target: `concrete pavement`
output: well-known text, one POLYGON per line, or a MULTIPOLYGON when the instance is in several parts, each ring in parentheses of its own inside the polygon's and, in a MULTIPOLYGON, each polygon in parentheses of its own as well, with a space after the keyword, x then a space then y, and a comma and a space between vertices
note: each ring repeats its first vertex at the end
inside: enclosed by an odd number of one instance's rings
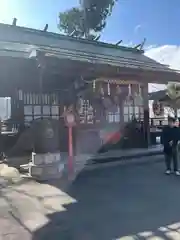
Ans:
POLYGON ((91 161, 102 163, 111 161, 115 161, 131 159, 140 158, 144 157, 162 155, 163 153, 163 146, 161 145, 157 145, 147 148, 142 148, 130 149, 112 150, 108 151, 108 152, 96 154, 92 156, 91 157, 91 161))
POLYGON ((76 240, 105 240, 126 239, 171 240, 180 239, 180 178, 173 176, 168 177, 163 174, 164 168, 163 163, 152 163, 152 164, 115 166, 117 167, 98 169, 80 174, 76 181, 71 187, 67 193, 78 202, 65 206, 66 210, 63 214, 53 214, 49 216, 51 223, 35 233, 35 237, 42 237, 38 239, 48 239, 48 234, 54 233, 54 240, 63 238, 76 240), (57 230, 60 225, 66 226, 65 231, 57 230))
MULTIPOLYGON (((107 152, 94 154, 77 154, 74 158, 74 162, 77 167, 78 171, 82 169, 87 166, 92 166, 92 164, 96 164, 95 165, 103 163, 103 166, 105 163, 114 162, 126 162, 126 160, 131 160, 129 161, 136 162, 138 158, 139 159, 141 158, 143 161, 143 158, 147 159, 147 157, 158 156, 162 156, 163 152, 163 146, 161 145, 158 145, 147 148, 134 149, 118 150, 111 150, 107 152)), ((69 162, 68 161, 68 153, 61 153, 62 161, 65 163, 69 162)))
POLYGON ((104 168, 100 168, 89 171, 82 172, 66 192, 61 190, 58 183, 54 184, 39 184, 32 181, 7 188, 1 189, 0 204, 0 235, 2 239, 6 239, 41 240, 57 239, 70 240, 116 240, 123 239, 172 240, 180 240, 180 178, 173 176, 166 176, 163 174, 164 168, 163 162, 149 161, 149 164, 131 164, 111 166, 104 168))

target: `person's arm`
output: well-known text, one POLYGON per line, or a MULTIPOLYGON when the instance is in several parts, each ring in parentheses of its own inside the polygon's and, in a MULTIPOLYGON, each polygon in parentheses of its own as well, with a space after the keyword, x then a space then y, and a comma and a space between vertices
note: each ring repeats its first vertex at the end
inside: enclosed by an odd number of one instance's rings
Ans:
POLYGON ((179 134, 180 136, 180 131, 178 127, 176 127, 174 128, 173 141, 173 146, 176 146, 180 138, 179 134))

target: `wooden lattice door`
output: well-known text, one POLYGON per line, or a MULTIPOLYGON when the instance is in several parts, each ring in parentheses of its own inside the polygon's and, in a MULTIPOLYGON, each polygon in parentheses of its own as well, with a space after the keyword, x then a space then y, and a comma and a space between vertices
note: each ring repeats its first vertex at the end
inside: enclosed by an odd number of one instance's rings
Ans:
POLYGON ((60 117, 60 111, 59 102, 58 93, 43 93, 42 95, 38 93, 26 92, 19 91, 19 100, 23 100, 22 101, 24 105, 24 119, 26 123, 28 123, 36 119, 41 118, 48 118, 59 119, 60 117))

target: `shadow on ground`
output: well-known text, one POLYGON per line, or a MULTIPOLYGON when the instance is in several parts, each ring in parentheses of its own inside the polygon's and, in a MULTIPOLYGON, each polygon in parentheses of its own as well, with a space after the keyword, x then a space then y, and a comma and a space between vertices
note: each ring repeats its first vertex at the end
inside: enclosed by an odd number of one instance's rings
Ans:
POLYGON ((49 215, 49 223, 36 231, 33 236, 33 240, 59 239, 86 240, 111 240, 120 239, 126 236, 135 236, 131 239, 166 239, 164 240, 180 239, 180 180, 173 176, 167 177, 162 174, 163 167, 162 163, 154 164, 134 166, 122 166, 100 169, 87 172, 81 173, 68 192, 70 196, 77 200, 77 203, 65 206, 66 211, 49 215))

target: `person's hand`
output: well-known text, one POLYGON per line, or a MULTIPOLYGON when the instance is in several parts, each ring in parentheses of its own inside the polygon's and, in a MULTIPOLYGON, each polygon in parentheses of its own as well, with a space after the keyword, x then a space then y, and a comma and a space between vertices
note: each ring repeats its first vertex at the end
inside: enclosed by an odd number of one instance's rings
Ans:
POLYGON ((171 147, 173 143, 173 141, 170 141, 169 144, 171 147))

